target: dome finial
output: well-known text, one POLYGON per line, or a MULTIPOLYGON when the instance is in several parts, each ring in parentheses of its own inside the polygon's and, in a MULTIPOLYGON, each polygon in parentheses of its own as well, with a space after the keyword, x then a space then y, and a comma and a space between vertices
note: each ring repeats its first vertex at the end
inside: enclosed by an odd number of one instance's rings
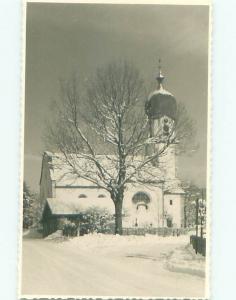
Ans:
POLYGON ((156 78, 158 82, 158 90, 163 88, 162 83, 165 77, 163 75, 161 69, 161 59, 159 58, 158 62, 158 66, 159 70, 158 75, 156 78))

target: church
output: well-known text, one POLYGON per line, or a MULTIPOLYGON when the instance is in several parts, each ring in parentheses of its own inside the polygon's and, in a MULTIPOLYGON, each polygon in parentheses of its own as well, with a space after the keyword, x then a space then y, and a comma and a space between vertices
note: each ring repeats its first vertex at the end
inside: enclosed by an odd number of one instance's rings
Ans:
MULTIPOLYGON (((157 164, 153 164, 149 171, 153 176, 160 179, 157 185, 149 184, 142 185, 137 183, 127 183, 124 194, 123 209, 123 228, 161 228, 165 227, 180 228, 184 226, 184 192, 181 186, 181 181, 177 178, 176 161, 176 144, 172 144, 165 150, 165 154, 160 157, 157 164)), ((42 158, 42 162, 40 182, 40 199, 44 206, 42 220, 44 235, 48 235, 58 229, 58 223, 61 218, 66 218, 70 219, 77 216, 92 207, 104 208, 112 214, 114 214, 114 205, 109 193, 105 190, 86 180, 73 175, 68 172, 66 166, 60 165, 61 158, 61 154, 45 151, 42 158)), ((157 87, 149 96, 145 106, 145 113, 147 114, 149 123, 149 136, 154 137, 161 132, 163 135, 167 134, 175 120, 177 105, 176 99, 171 93, 164 89, 163 84, 164 77, 160 67, 157 78, 157 87)), ((159 142, 148 146, 146 149, 147 154, 157 150, 161 145, 159 142)), ((100 160, 105 160, 108 158, 100 154, 100 160)), ((86 163, 81 160, 81 164, 86 163)))

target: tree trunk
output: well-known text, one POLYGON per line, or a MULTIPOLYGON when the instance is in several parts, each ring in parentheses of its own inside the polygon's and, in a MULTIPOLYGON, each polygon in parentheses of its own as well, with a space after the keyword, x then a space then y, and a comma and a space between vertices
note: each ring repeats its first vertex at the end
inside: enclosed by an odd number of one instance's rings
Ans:
POLYGON ((115 203, 115 234, 117 234, 122 235, 123 231, 122 230, 122 202, 121 204, 119 200, 118 202, 115 203))
POLYGON ((122 215, 123 197, 123 192, 119 193, 116 199, 114 199, 115 209, 115 234, 123 235, 121 234, 123 233, 122 226, 122 215))

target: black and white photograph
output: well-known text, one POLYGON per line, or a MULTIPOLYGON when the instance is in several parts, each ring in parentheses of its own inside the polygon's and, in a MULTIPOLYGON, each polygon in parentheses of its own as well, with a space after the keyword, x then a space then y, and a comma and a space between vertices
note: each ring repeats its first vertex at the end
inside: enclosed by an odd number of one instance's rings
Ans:
POLYGON ((211 7, 208 1, 199 4, 179 1, 175 4, 129 2, 118 3, 106 2, 101 3, 26 1, 24 8, 25 15, 23 63, 24 77, 22 145, 21 212, 19 297, 24 298, 129 298, 208 299, 209 293, 210 228, 209 213, 210 139, 209 134, 210 112, 210 25, 211 7))

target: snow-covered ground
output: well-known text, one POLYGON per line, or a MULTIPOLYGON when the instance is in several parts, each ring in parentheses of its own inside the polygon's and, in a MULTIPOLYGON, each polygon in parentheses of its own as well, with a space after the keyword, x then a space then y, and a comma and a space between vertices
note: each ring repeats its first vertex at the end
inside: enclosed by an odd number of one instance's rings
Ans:
POLYGON ((25 295, 95 296, 166 297, 204 297, 204 278, 197 276, 175 272, 171 272, 165 267, 171 253, 172 253, 189 242, 189 236, 172 237, 144 236, 85 235, 87 236, 74 238, 67 241, 58 242, 58 236, 55 240, 25 239, 23 244, 22 294, 25 295))
POLYGON ((186 247, 186 245, 178 248, 170 255, 168 261, 166 262, 166 266, 170 271, 186 273, 203 277, 205 277, 205 257, 203 257, 200 253, 196 254, 193 248, 192 249, 192 245, 188 244, 186 247))

